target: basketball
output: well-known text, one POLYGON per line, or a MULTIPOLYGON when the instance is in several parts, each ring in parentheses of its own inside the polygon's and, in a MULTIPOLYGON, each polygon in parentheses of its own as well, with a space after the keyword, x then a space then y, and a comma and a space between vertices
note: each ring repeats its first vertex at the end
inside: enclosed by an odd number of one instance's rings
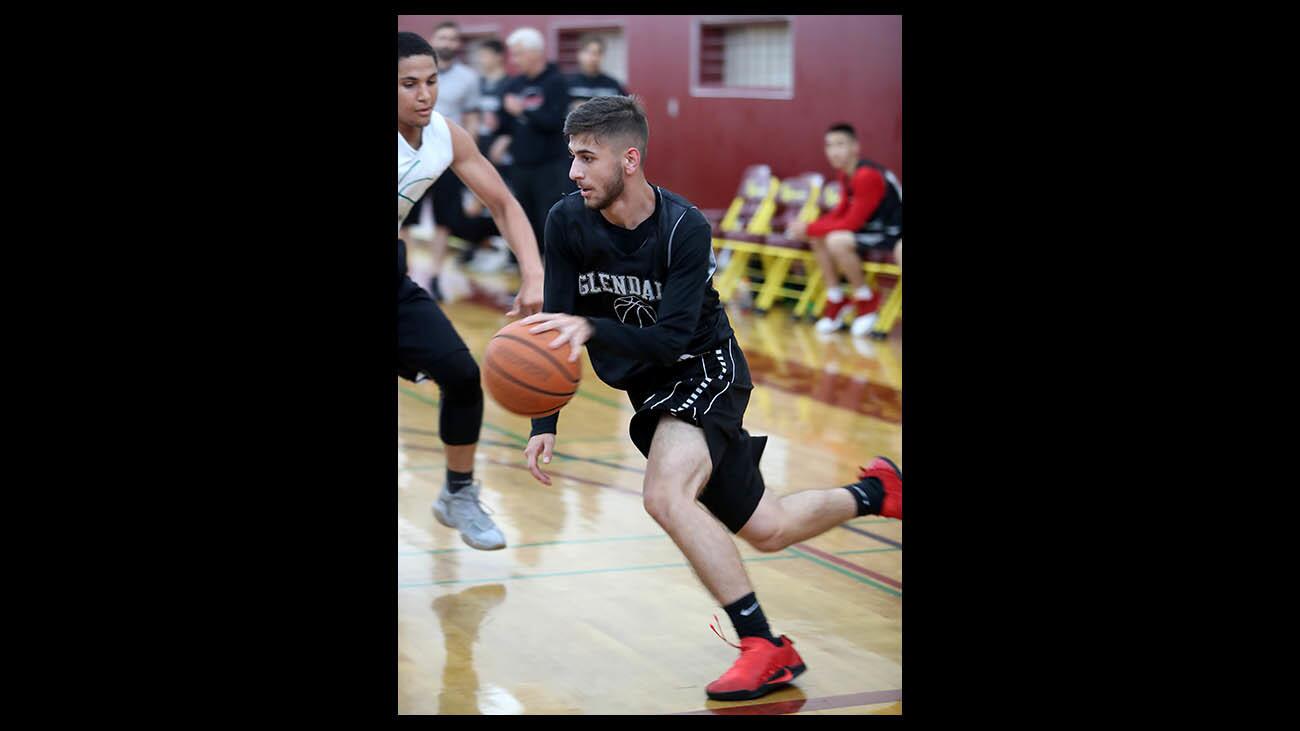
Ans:
POLYGON ((528 333, 530 326, 516 321, 500 329, 488 343, 483 363, 482 375, 485 388, 496 402, 511 413, 532 418, 547 416, 558 412, 575 394, 581 379, 581 361, 568 362, 570 348, 568 344, 552 351, 547 345, 558 336, 558 331, 552 330, 536 334, 528 333))

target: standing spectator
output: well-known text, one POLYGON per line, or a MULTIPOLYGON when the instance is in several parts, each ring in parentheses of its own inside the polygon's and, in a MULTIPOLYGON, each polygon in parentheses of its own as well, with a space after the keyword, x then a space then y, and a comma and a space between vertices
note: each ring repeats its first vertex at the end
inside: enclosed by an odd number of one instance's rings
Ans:
MULTIPOLYGON (((503 137, 502 112, 502 95, 508 76, 506 72, 504 44, 498 38, 488 38, 479 42, 472 50, 472 62, 480 77, 478 128, 473 130, 480 150, 494 165, 505 181, 510 179, 510 156, 508 150, 509 139, 503 137)), ((471 269, 481 271, 497 271, 509 265, 513 257, 508 247, 499 235, 485 206, 466 190, 464 205, 466 216, 472 220, 483 219, 478 222, 491 237, 478 246, 467 249, 462 258, 462 263, 468 263, 471 269)))
POLYGON ((627 92, 620 82, 600 71, 605 49, 605 41, 598 36, 588 35, 581 39, 577 58, 579 63, 580 71, 569 77, 571 109, 593 97, 602 96, 627 96, 627 92))
POLYGON ((505 45, 494 37, 481 42, 474 50, 474 64, 480 76, 479 117, 479 126, 476 131, 480 150, 501 170, 509 166, 509 155, 505 145, 496 144, 503 134, 502 123, 502 98, 508 78, 505 65, 505 45))
POLYGON ((562 196, 577 189, 569 177, 569 152, 562 129, 569 105, 568 84, 556 65, 546 60, 543 35, 535 29, 526 27, 514 31, 506 41, 511 62, 521 73, 508 81, 504 89, 502 104, 512 160, 511 180, 514 193, 523 206, 534 229, 539 245, 544 247, 543 229, 549 209, 562 196))
POLYGON ((468 129, 476 129, 478 124, 480 81, 478 73, 469 66, 460 62, 459 58, 462 48, 462 40, 457 24, 453 21, 445 21, 437 26, 432 37, 432 45, 436 53, 439 77, 439 92, 436 111, 468 129))
POLYGON ((825 134, 825 153, 830 164, 836 171, 844 194, 838 206, 812 223, 794 222, 786 230, 786 237, 810 242, 827 285, 827 300, 822 317, 814 326, 819 333, 831 333, 843 327, 845 315, 852 311, 851 333, 855 336, 865 335, 875 323, 879 300, 864 281, 863 260, 873 249, 882 252, 894 250, 902 235, 902 188, 893 172, 874 162, 859 158, 859 145, 852 125, 841 123, 832 126, 825 134), (840 286, 841 273, 853 289, 853 299, 849 302, 840 286))

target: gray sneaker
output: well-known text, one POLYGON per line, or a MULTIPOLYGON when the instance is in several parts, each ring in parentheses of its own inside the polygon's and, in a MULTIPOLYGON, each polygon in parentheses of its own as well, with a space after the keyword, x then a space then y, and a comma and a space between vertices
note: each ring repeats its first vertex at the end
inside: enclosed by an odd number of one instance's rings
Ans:
POLYGON ((489 516, 479 499, 481 482, 476 481, 471 485, 462 489, 457 493, 451 493, 445 483, 433 507, 435 518, 442 524, 460 531, 464 542, 472 547, 482 550, 496 550, 506 547, 506 541, 503 534, 489 516))

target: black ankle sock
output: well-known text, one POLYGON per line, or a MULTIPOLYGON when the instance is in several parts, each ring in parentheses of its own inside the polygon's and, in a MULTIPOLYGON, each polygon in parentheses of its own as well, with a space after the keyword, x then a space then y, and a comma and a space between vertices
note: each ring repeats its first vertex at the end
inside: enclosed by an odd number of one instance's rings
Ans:
POLYGON ((778 646, 782 645, 781 641, 772 635, 768 623, 755 595, 752 591, 751 593, 723 608, 729 616, 735 630, 740 638, 755 636, 769 640, 778 646))
POLYGON ((446 479, 449 491, 454 494, 458 492, 462 489, 471 485, 473 481, 473 471, 463 473, 453 471, 448 469, 446 473, 446 479))
POLYGON ((884 490, 883 485, 877 477, 868 477, 861 481, 845 487, 854 497, 858 504, 857 515, 878 514, 883 504, 884 490))

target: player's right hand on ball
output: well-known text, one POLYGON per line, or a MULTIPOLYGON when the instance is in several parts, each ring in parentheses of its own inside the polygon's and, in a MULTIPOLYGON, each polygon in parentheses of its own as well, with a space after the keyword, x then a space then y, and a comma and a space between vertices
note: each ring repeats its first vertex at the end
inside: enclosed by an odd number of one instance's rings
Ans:
POLYGON ((539 434, 530 439, 524 452, 529 470, 535 479, 548 486, 552 484, 551 478, 537 466, 539 455, 541 463, 547 464, 551 461, 555 440, 555 434, 539 434))

